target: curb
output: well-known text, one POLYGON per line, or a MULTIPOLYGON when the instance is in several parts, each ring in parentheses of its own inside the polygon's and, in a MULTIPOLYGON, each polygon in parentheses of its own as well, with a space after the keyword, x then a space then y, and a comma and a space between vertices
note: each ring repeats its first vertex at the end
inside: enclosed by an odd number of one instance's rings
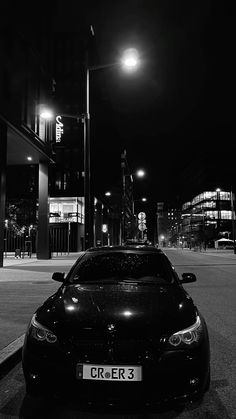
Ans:
POLYGON ((24 342, 25 334, 23 334, 0 351, 0 378, 5 375, 20 361, 21 357, 23 344, 24 342))

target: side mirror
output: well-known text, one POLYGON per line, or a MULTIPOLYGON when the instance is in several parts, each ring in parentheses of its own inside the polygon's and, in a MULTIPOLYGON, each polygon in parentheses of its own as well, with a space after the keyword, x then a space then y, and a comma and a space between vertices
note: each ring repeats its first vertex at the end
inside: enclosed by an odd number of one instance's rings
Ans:
POLYGON ((59 282, 63 282, 64 280, 65 273, 63 272, 54 272, 52 275, 52 279, 59 282))
POLYGON ((181 283, 187 283, 196 282, 197 278, 196 278, 195 274, 191 273, 183 273, 182 276, 181 283))

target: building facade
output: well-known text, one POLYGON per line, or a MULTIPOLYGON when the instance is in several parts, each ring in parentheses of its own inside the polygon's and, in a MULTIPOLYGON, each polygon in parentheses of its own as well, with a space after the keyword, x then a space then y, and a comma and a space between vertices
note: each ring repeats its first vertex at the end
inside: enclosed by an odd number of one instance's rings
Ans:
MULTIPOLYGON (((72 252, 76 252, 84 250, 84 197, 50 197, 49 201, 50 205, 50 231, 51 251, 57 253, 62 252, 67 253, 72 252)), ((101 246, 118 244, 120 241, 120 220, 113 208, 103 201, 94 197, 94 215, 93 219, 94 239, 94 246, 101 246)))
POLYGON ((180 240, 183 246, 193 247, 194 246, 208 246, 213 247, 215 241, 224 237, 228 239, 234 239, 234 221, 235 217, 234 204, 234 195, 228 191, 214 190, 216 191, 206 191, 196 196, 190 201, 183 204, 179 235, 180 240))
POLYGON ((159 245, 164 247, 170 245, 168 246, 173 246, 178 245, 181 214, 180 210, 179 210, 173 206, 170 206, 163 202, 157 202, 157 225, 158 241, 159 245))
MULTIPOLYGON (((38 202, 37 239, 37 258, 46 259, 50 258, 48 207, 49 177, 49 166, 52 161, 53 124, 44 120, 40 115, 41 109, 45 103, 50 103, 53 96, 53 83, 50 71, 47 65, 46 56, 39 53, 39 45, 37 37, 31 36, 23 30, 18 31, 15 27, 7 28, 0 33, 0 58, 1 62, 0 75, 0 212, 0 266, 3 266, 3 254, 8 250, 6 244, 6 227, 8 235, 21 235, 23 226, 17 223, 16 218, 10 217, 17 200, 30 200, 34 209, 29 216, 30 224, 36 221, 36 201, 38 202), (23 191, 24 178, 28 187, 23 191), (28 173, 30 178, 25 178, 24 173, 28 173)), ((25 241, 21 246, 25 247, 25 241)))

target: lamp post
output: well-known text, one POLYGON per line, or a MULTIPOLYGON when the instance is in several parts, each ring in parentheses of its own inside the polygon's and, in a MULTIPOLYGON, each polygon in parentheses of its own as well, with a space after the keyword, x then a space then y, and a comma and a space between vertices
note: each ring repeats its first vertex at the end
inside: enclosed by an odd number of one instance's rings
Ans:
MULTIPOLYGON (((138 51, 134 48, 129 48, 124 51, 120 61, 112 64, 99 65, 90 67, 88 57, 88 50, 86 54, 85 76, 86 80, 85 87, 85 113, 80 115, 60 114, 61 116, 73 118, 78 121, 82 120, 84 127, 84 204, 85 208, 84 215, 84 245, 85 249, 94 246, 93 216, 93 201, 91 191, 91 166, 90 159, 91 161, 90 152, 90 72, 93 71, 114 66, 121 65, 123 69, 129 72, 133 72, 138 68, 139 60, 138 51)), ((41 117, 48 119, 52 117, 52 113, 47 111, 41 112, 41 117)), ((90 28, 92 36, 94 36, 94 32, 92 26, 90 28)))
POLYGON ((85 100, 86 104, 85 108, 84 131, 84 203, 85 207, 84 232, 85 250, 94 245, 93 219, 93 209, 91 193, 91 183, 90 152, 90 73, 90 69, 87 61, 86 66, 86 89, 85 100))
POLYGON ((204 250, 206 250, 206 241, 205 226, 205 212, 203 207, 202 210, 202 228, 203 236, 204 250))
POLYGON ((126 236, 125 215, 127 207, 126 202, 127 189, 126 180, 127 176, 131 181, 131 188, 132 216, 132 221, 134 218, 134 209, 133 188, 133 176, 137 176, 137 177, 141 178, 145 176, 145 172, 143 169, 139 169, 134 173, 129 174, 125 174, 125 165, 124 160, 126 157, 126 153, 125 151, 122 155, 122 159, 123 159, 121 164, 122 176, 122 202, 121 207, 122 205, 121 212, 121 244, 124 244, 126 237, 126 236))
MULTIPOLYGON (((87 55, 86 70, 86 108, 84 124, 84 183, 85 205, 85 249, 94 245, 93 232, 93 212, 91 194, 91 180, 90 157, 90 71, 93 71, 110 67, 118 64, 118 63, 101 65, 93 66, 89 66, 88 59, 87 55)), ((138 51, 134 48, 127 48, 123 53, 123 55, 119 63, 125 71, 134 72, 138 67, 139 63, 139 58, 138 51)), ((93 28, 91 27, 92 34, 94 35, 93 28)))

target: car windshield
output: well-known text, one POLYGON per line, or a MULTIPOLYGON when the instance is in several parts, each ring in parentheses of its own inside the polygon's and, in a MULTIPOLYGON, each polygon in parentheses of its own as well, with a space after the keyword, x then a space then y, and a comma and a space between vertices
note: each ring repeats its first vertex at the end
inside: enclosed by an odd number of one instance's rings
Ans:
POLYGON ((68 283, 95 282, 110 282, 114 283, 121 282, 132 282, 146 284, 152 283, 157 284, 171 284, 174 280, 171 268, 167 262, 165 255, 161 254, 149 253, 110 252, 105 254, 85 254, 84 256, 70 273, 68 277, 68 283))

